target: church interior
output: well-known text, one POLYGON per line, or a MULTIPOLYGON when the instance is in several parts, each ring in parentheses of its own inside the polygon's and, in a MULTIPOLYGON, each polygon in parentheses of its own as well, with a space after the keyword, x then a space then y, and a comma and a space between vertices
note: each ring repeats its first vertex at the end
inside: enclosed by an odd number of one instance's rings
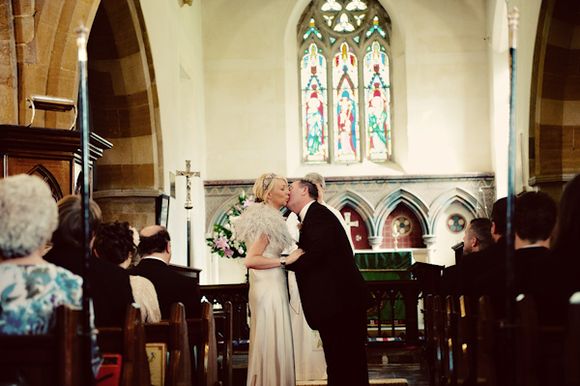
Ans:
MULTIPOLYGON (((447 298, 440 291, 443 271, 455 265, 472 219, 491 218, 496 199, 523 192, 544 192, 559 205, 566 184, 580 173, 580 90, 580 3, 575 0, 164 0, 1 0, 0 5, 0 162, 2 179, 20 174, 36 175, 47 183, 56 201, 81 190, 84 178, 81 129, 89 132, 89 194, 102 210, 102 223, 126 222, 139 231, 150 225, 163 225, 171 236, 171 264, 184 275, 195 279, 203 297, 219 307, 204 309, 198 325, 214 333, 208 341, 172 308, 171 319, 190 327, 190 345, 207 344, 216 358, 215 369, 192 352, 190 375, 133 374, 131 383, 123 376, 118 384, 140 384, 149 375, 168 385, 188 377, 185 384, 245 385, 243 369, 248 345, 247 271, 242 258, 246 251, 232 245, 231 222, 252 198, 253 181, 264 173, 276 173, 291 182, 314 172, 325 178, 324 201, 341 213, 354 247, 355 261, 376 300, 368 314, 369 366, 374 384, 447 385, 482 383, 536 385, 557 384, 533 376, 536 360, 550 364, 539 353, 502 379, 504 367, 494 368, 495 351, 470 351, 473 339, 481 343, 493 322, 486 303, 447 298), (80 27, 87 28, 87 100, 82 101, 78 41, 80 27), (507 22, 514 7, 519 11, 515 28, 507 22), (479 310, 477 322, 466 316, 465 308, 479 310), (82 127, 82 113, 88 114, 88 127, 82 127)), ((542 317, 530 327, 508 329, 499 339, 508 339, 513 354, 526 344, 544 347, 542 317)), ((515 326, 523 323, 526 305, 508 306, 507 317, 515 326)), ((580 334, 565 328, 562 333, 580 344, 580 334)), ((4 368, 6 351, 0 350, 0 368, 4 368)))

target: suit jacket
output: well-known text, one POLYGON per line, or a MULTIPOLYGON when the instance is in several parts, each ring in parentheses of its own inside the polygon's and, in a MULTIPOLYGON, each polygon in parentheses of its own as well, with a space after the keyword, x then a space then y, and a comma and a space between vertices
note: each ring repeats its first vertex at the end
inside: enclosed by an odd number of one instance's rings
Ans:
POLYGON ((365 312, 369 302, 369 294, 362 276, 356 267, 351 246, 342 226, 334 214, 323 205, 313 202, 309 208, 301 226, 298 246, 306 252, 295 263, 287 265, 287 269, 295 272, 305 317, 311 328, 316 329, 344 313, 365 312))
MULTIPOLYGON (((96 326, 120 326, 124 325, 126 314, 127 305, 134 302, 129 279, 129 273, 124 269, 107 261, 95 257, 91 257, 91 266, 89 276, 88 274, 93 302, 96 326)), ((82 266, 83 252, 81 249, 55 245, 45 257, 46 260, 64 268, 78 275, 82 276, 82 266)))
POLYGON ((143 258, 136 267, 130 270, 131 274, 145 277, 150 280, 153 284, 157 293, 162 319, 170 319, 170 306, 174 303, 180 302, 184 304, 187 318, 197 318, 201 316, 201 302, 199 286, 194 279, 185 276, 173 270, 166 264, 162 260, 143 258))

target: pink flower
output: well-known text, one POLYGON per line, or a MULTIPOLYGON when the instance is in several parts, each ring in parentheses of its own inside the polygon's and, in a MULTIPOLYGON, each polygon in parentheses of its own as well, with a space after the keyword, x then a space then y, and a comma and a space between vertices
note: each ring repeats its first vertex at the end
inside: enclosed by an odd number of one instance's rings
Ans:
POLYGON ((216 248, 224 250, 227 248, 229 249, 228 241, 225 237, 221 236, 215 240, 215 244, 216 248))
POLYGON ((227 257, 232 257, 234 253, 234 251, 228 247, 224 251, 224 255, 227 257))

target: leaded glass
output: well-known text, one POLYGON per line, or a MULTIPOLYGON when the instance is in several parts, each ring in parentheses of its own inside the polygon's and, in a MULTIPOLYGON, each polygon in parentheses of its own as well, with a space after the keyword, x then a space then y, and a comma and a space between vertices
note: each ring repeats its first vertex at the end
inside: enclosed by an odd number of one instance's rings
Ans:
POLYGON ((383 162, 391 158, 391 106, 390 65, 389 61, 391 24, 389 16, 377 0, 313 0, 302 16, 298 29, 298 39, 300 47, 300 69, 303 163, 327 162, 347 163, 360 162, 364 157, 374 162, 383 162))
POLYGON ((339 162, 358 161, 360 158, 360 151, 359 122, 358 115, 359 111, 358 96, 358 63, 356 55, 353 54, 348 44, 345 42, 340 45, 340 50, 335 56, 333 60, 333 69, 332 73, 333 79, 334 104, 335 118, 333 131, 335 140, 334 155, 334 159, 339 162))
POLYGON ((365 116, 366 128, 366 146, 367 156, 370 160, 377 161, 383 161, 387 160, 391 152, 391 142, 390 111, 389 107, 390 103, 389 61, 388 57, 379 42, 374 41, 371 46, 367 48, 368 53, 365 55, 363 68, 364 90, 364 98, 366 110, 365 116))
POLYGON ((328 144, 327 91, 326 60, 319 50, 316 44, 312 43, 304 55, 302 61, 301 71, 302 87, 302 100, 303 154, 303 160, 306 162, 328 162, 328 144))

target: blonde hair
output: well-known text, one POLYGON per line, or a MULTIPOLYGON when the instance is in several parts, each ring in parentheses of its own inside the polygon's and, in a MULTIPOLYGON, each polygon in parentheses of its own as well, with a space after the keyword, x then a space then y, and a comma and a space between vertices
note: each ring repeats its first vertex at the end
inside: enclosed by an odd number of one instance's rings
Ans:
POLYGON ((287 179, 274 173, 265 173, 258 177, 255 182, 252 190, 257 202, 265 202, 268 195, 274 188, 275 186, 274 182, 277 180, 287 183, 287 179))

